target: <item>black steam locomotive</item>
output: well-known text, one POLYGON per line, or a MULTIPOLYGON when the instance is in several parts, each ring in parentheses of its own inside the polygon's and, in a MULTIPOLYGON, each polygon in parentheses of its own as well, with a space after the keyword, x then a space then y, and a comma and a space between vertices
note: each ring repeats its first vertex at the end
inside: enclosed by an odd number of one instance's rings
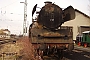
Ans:
POLYGON ((72 37, 73 39, 72 27, 66 26, 61 26, 64 22, 74 19, 75 19, 75 12, 73 7, 71 6, 67 7, 66 9, 62 10, 62 8, 61 8, 57 5, 51 2, 45 2, 45 6, 43 6, 39 12, 36 11, 37 5, 37 4, 35 5, 32 11, 32 17, 33 17, 34 12, 35 14, 35 10, 38 15, 36 19, 34 19, 32 18, 32 24, 30 25, 29 32, 29 36, 31 40, 31 42, 35 48, 35 49, 39 55, 41 50, 42 52, 41 56, 42 55, 43 56, 48 55, 46 56, 51 55, 56 55, 56 53, 58 57, 61 58, 62 51, 68 49, 66 50, 71 51, 74 47, 73 41, 72 37))

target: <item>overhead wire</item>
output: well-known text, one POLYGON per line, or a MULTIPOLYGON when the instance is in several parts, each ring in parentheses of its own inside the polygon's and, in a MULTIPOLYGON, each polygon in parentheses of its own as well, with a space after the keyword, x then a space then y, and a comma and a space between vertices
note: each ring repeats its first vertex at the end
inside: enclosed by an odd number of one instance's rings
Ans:
POLYGON ((10 6, 15 3, 19 1, 20 0, 17 0, 7 5, 0 8, 1 12, 1 15, 6 14, 6 9, 9 5, 10 6), (3 8, 5 8, 4 14, 3 12, 3 8))
MULTIPOLYGON (((7 7, 12 5, 13 4, 18 2, 20 0, 17 0, 7 5, 0 8, 1 10, 1 16, 5 16, 6 18, 6 13, 7 13, 6 9, 7 7), (4 13, 2 9, 5 8, 4 11, 5 9, 4 13)), ((11 13, 13 12, 7 14, 11 14, 20 15, 24 15, 22 14, 11 13)), ((1 20, 1 19, 0 18, 0 20, 1 20)))
MULTIPOLYGON (((11 5, 19 1, 17 0, 7 5, 0 8, 1 10, 1 15, 6 14, 6 9, 4 13, 2 11, 3 8, 6 8, 11 5)), ((4 21, 4 23, 8 24, 8 23, 1 19, 0 20, 3 21, 4 21)), ((6 16, 5 15, 5 17, 6 17, 6 16)), ((9 18, 9 20, 10 20, 10 19, 9 18)))
POLYGON ((17 2, 18 0, 15 1, 7 5, 0 8, 0 9, 5 8, 17 2))

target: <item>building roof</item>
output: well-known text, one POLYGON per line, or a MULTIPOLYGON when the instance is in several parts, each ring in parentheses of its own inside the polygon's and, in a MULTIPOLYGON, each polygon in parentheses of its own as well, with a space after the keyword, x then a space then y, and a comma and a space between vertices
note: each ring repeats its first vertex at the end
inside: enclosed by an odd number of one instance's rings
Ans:
POLYGON ((7 33, 5 32, 11 32, 7 29, 1 29, 0 31, 0 35, 6 35, 7 33))
POLYGON ((85 32, 81 32, 84 33, 90 33, 90 31, 83 31, 85 32))
POLYGON ((89 16, 82 12, 76 9, 74 10, 82 14, 86 17, 90 19, 90 16, 89 16))
POLYGON ((7 31, 10 32, 8 29, 3 29, 3 31, 7 31))

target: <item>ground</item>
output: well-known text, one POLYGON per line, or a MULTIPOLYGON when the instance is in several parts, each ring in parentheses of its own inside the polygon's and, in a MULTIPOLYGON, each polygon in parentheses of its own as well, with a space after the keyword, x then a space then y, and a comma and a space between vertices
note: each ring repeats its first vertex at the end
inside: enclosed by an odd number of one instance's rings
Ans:
MULTIPOLYGON (((19 60, 37 60, 34 55, 34 49, 31 43, 30 44, 30 39, 27 37, 23 37, 19 38, 16 42, 17 43, 10 43, 12 42, 0 45, 0 52, 2 56, 2 53, 6 53, 4 54, 6 56, 5 54, 7 53, 17 53, 14 57, 18 58, 16 59, 19 60)), ((5 58, 5 57, 4 56, 4 58, 5 58)))

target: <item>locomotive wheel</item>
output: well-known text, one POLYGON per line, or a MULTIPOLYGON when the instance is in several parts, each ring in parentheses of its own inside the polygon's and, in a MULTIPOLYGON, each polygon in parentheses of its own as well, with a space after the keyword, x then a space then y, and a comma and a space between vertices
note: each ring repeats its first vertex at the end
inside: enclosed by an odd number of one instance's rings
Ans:
POLYGON ((78 46, 81 46, 81 42, 78 42, 78 46))
POLYGON ((84 47, 87 47, 87 43, 86 44, 85 42, 84 47))
POLYGON ((63 58, 63 50, 59 50, 61 49, 57 50, 58 52, 54 54, 43 56, 43 60, 62 60, 63 58))
POLYGON ((63 51, 62 49, 59 53, 58 51, 59 56, 58 54, 59 58, 58 60, 62 60, 63 58, 63 51))
POLYGON ((72 43, 68 45, 68 51, 71 52, 74 48, 74 44, 72 43))

